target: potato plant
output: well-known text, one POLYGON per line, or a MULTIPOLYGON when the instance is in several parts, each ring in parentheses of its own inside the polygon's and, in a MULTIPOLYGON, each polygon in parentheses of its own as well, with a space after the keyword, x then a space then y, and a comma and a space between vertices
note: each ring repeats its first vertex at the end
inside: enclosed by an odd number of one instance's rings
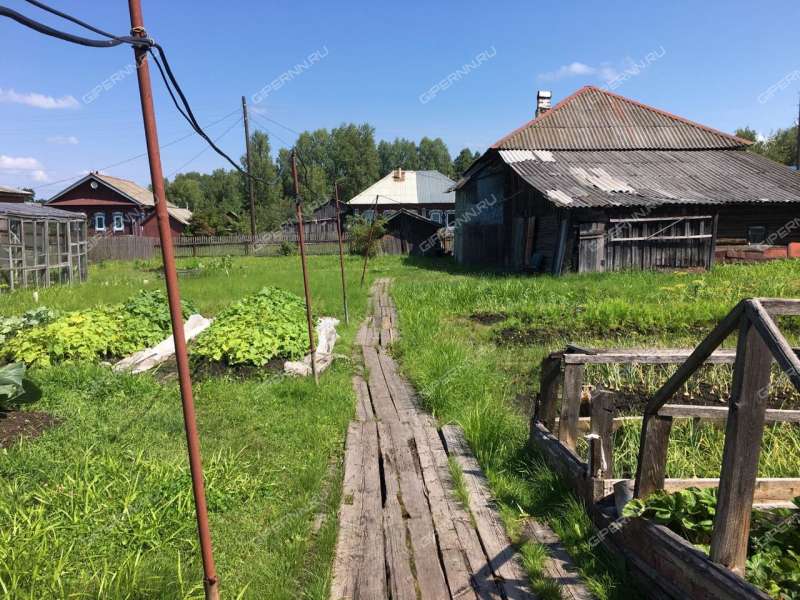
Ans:
POLYGON ((247 365, 262 366, 274 358, 295 359, 302 357, 307 347, 307 334, 305 322, 305 304, 299 297, 279 288, 265 287, 259 292, 235 303, 220 313, 210 328, 198 337, 192 349, 193 355, 201 359, 233 365, 247 365))
MULTIPOLYGON (((105 306, 68 313, 49 323, 21 330, 5 345, 4 352, 7 359, 33 366, 45 366, 60 362, 91 361, 122 357, 159 342, 170 333, 169 311, 165 295, 162 291, 143 291, 122 304, 105 306)), ((184 317, 191 313, 191 306, 184 304, 184 317)))

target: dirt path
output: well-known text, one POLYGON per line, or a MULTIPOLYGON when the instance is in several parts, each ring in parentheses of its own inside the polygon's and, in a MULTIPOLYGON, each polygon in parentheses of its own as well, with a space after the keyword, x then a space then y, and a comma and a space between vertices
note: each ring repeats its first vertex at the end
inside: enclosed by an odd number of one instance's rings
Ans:
POLYGON ((361 347, 367 375, 354 377, 358 419, 350 424, 347 437, 340 525, 331 591, 331 599, 469 599, 518 600, 535 598, 528 586, 528 578, 504 530, 484 476, 459 428, 448 426, 439 431, 433 418, 418 406, 413 388, 401 375, 387 348, 397 336, 397 314, 388 294, 389 281, 380 279, 373 288, 371 314, 359 333, 358 343, 361 347), (451 469, 461 469, 468 507, 458 501, 451 469))

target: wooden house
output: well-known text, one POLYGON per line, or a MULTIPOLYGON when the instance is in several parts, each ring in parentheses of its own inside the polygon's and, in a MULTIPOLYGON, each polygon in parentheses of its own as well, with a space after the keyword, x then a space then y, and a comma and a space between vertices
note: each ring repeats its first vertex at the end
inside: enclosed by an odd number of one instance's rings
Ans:
MULTIPOLYGON (((46 204, 59 209, 86 214, 88 218, 89 235, 129 235, 151 237, 158 237, 157 220, 155 214, 155 200, 151 191, 131 181, 96 172, 92 172, 52 197, 46 204)), ((180 236, 191 221, 192 213, 188 209, 180 208, 168 202, 168 212, 170 216, 170 226, 173 236, 180 236)))
POLYGON ((396 169, 361 192, 347 202, 350 214, 363 215, 370 220, 376 213, 379 217, 387 219, 401 209, 415 213, 442 226, 449 226, 455 219, 455 195, 450 189, 456 183, 438 171, 408 171, 401 169, 396 169))
POLYGON ((440 231, 444 231, 441 224, 424 217, 417 213, 406 209, 399 209, 390 215, 384 224, 385 233, 381 240, 382 252, 389 254, 400 254, 416 256, 429 256, 441 253, 442 249, 440 231))
POLYGON ((455 257, 460 263, 489 265, 509 269, 560 273, 566 271, 592 272, 609 270, 708 267, 713 263, 717 244, 789 246, 800 239, 800 176, 783 165, 746 150, 750 142, 590 85, 586 86, 550 109, 548 96, 541 98, 536 118, 500 139, 468 169, 456 186, 455 257))
POLYGON ((20 203, 33 201, 34 196, 33 192, 4 186, 0 186, 0 203, 20 203))

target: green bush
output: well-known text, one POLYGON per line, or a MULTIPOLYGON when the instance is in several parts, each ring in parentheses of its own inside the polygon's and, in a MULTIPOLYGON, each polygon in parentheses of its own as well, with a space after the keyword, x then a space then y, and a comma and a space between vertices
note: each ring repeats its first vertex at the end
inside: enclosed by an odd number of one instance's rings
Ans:
POLYGON ((281 242, 278 251, 280 255, 285 256, 290 256, 295 254, 297 250, 297 246, 295 243, 291 242, 285 240, 281 242))
POLYGON ((56 319, 59 315, 57 311, 44 307, 39 307, 26 311, 22 316, 6 317, 0 317, 0 344, 3 344, 15 336, 18 332, 31 327, 51 322, 56 319))
POLYGON ((262 366, 274 358, 296 359, 302 357, 307 347, 307 334, 305 322, 305 305, 302 299, 293 294, 278 288, 266 287, 256 294, 247 297, 222 311, 209 329, 198 337, 192 349, 193 355, 202 359, 234 365, 248 365, 262 366))
POLYGON ((349 243, 350 253, 363 256, 367 255, 371 258, 377 255, 380 247, 380 240, 386 233, 383 220, 378 219, 374 223, 365 219, 361 215, 350 220, 348 224, 349 243))
MULTIPOLYGON (((90 361, 123 357, 144 348, 157 344, 171 332, 168 305, 163 291, 143 291, 121 305, 112 305, 68 313, 50 323, 20 331, 5 347, 4 352, 8 359, 34 366, 43 366, 66 361, 90 361)), ((185 318, 191 311, 191 307, 184 302, 183 310, 185 318)))

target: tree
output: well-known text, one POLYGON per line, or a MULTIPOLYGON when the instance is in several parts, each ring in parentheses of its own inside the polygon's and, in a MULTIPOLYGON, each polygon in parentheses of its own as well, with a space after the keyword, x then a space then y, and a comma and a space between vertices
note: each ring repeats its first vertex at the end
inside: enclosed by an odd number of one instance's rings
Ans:
POLYGON ((463 148, 453 162, 453 176, 457 178, 461 177, 470 165, 481 156, 480 152, 473 152, 468 148, 463 148))
POLYGON ((331 176, 339 180, 340 198, 345 202, 376 181, 380 176, 380 162, 374 138, 374 128, 366 123, 361 125, 345 124, 331 131, 331 155, 332 169, 331 176))
MULTIPOLYGON (((262 231, 272 231, 288 218, 288 208, 281 187, 281 182, 277 180, 277 169, 272 158, 268 135, 262 131, 256 130, 250 137, 251 167, 253 176, 258 180, 254 182, 257 230, 262 231)), ((244 202, 242 209, 242 214, 249 212, 249 182, 246 177, 241 177, 242 188, 241 192, 244 202)), ((245 153, 241 158, 242 168, 247 169, 247 157, 245 153)))
POLYGON ((771 159, 786 165, 795 165, 797 148, 797 126, 788 128, 780 129, 770 134, 766 139, 759 140, 756 133, 752 128, 748 127, 737 129, 736 136, 755 142, 749 146, 749 150, 765 156, 771 159))
POLYGON ((418 151, 416 143, 411 140, 403 138, 396 138, 391 142, 383 140, 378 144, 378 151, 380 162, 380 175, 384 176, 397 168, 401 168, 407 170, 417 170, 419 166, 418 151))
POLYGON ((453 163, 447 147, 443 140, 440 138, 431 139, 427 137, 423 137, 420 141, 418 148, 418 170, 436 170, 448 176, 452 176, 453 172, 453 163))

